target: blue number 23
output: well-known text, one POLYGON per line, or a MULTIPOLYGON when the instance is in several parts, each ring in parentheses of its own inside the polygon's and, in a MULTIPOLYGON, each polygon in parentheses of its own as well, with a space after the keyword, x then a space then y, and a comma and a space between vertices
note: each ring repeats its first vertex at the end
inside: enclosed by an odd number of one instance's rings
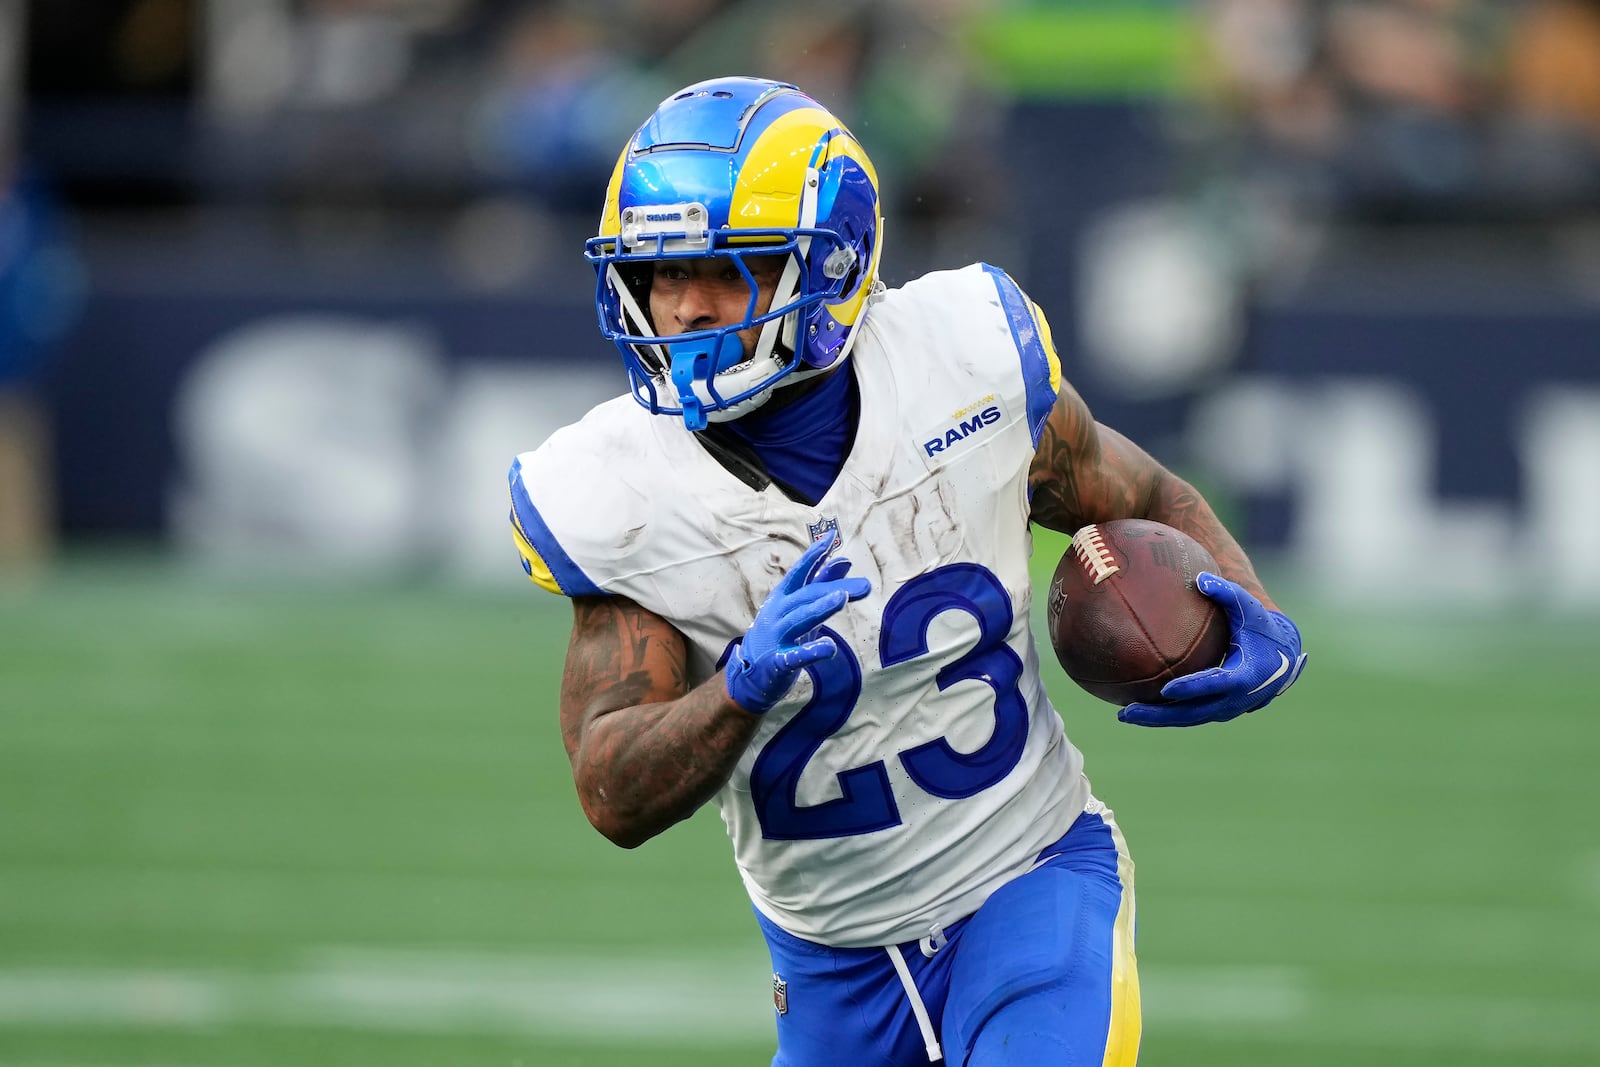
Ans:
MULTIPOLYGON (((994 689, 994 726, 990 739, 974 753, 959 753, 942 737, 897 753, 910 779, 926 792, 948 800, 972 796, 1002 780, 1019 762, 1026 740, 1029 714, 1017 684, 1022 674, 1022 661, 1005 642, 1014 619, 1010 597, 996 575, 972 563, 955 563, 915 577, 893 594, 885 608, 880 630, 880 662, 885 668, 930 654, 928 635, 933 618, 949 610, 966 611, 979 622, 979 636, 974 648, 940 668, 935 681, 941 691, 958 682, 977 679, 994 689)), ((902 823, 883 760, 836 773, 841 796, 818 804, 798 805, 797 796, 802 770, 826 740, 845 725, 861 693, 861 668, 845 641, 834 632, 839 654, 805 668, 813 683, 813 697, 762 747, 749 775, 752 798, 765 838, 776 840, 817 839, 865 834, 902 823)))

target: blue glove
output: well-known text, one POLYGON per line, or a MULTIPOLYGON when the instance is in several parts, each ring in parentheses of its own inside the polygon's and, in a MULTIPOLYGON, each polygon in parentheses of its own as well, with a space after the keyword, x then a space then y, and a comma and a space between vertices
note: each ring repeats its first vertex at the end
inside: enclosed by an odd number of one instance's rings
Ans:
POLYGON ((1267 610, 1256 597, 1239 585, 1205 571, 1196 576, 1196 587, 1205 595, 1218 602, 1226 611, 1231 629, 1231 647, 1220 666, 1171 680, 1162 688, 1161 696, 1172 703, 1158 705, 1135 703, 1125 707, 1117 714, 1120 721, 1146 726, 1188 726, 1229 720, 1263 707, 1286 690, 1297 679, 1306 662, 1299 632, 1293 622, 1280 612, 1267 610))
POLYGON ((815 628, 849 602, 866 596, 872 587, 866 579, 844 577, 851 563, 842 557, 830 561, 826 558, 837 542, 837 532, 832 530, 812 544, 782 579, 762 605, 742 640, 734 646, 726 662, 725 679, 729 696, 742 708, 758 715, 767 712, 786 695, 803 667, 836 654, 837 648, 831 636, 812 637, 815 628))

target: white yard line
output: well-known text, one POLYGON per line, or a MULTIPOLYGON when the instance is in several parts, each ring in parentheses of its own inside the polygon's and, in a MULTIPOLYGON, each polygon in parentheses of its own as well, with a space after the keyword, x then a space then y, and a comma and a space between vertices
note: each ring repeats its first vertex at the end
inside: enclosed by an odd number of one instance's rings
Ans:
POLYGON ((1293 1024, 1311 1014, 1313 1005, 1304 975, 1298 969, 1283 967, 1158 967, 1140 965, 1141 1002, 1146 1027, 1241 1026, 1272 1024, 1293 1024))
MULTIPOLYGON (((37 966, 0 969, 0 1030, 32 1026, 113 1027, 185 1030, 243 1025, 294 1027, 325 1026, 367 1031, 500 1035, 655 1046, 704 1047, 761 1043, 773 1037, 768 963, 761 956, 745 953, 692 957, 593 954, 549 956, 331 948, 311 954, 298 966, 272 972, 162 968, 94 969, 37 966)), ((1199 1033, 1338 1047, 1472 1049, 1600 1055, 1600 1036, 1589 1001, 1418 993, 1399 995, 1320 993, 1297 969, 1269 967, 1182 968, 1142 967, 1145 1023, 1152 1035, 1199 1033)))
POLYGON ((141 969, 15 968, 0 970, 0 1027, 34 1025, 106 1026, 185 1030, 236 1024, 345 1027, 358 1030, 451 1033, 501 1033, 696 1045, 756 1041, 772 1033, 769 971, 759 958, 752 967, 733 968, 720 961, 615 960, 608 965, 588 959, 527 958, 476 967, 454 955, 431 961, 423 954, 313 959, 305 967, 272 973, 213 970, 141 969))

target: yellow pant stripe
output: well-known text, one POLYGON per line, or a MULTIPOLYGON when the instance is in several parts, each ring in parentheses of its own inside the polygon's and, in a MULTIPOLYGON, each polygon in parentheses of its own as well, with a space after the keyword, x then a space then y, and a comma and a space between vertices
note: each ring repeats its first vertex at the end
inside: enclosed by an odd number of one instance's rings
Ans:
POLYGON ((1118 874, 1123 886, 1121 901, 1114 929, 1111 1014, 1103 1067, 1136 1067, 1142 1029, 1141 1001, 1135 950, 1135 901, 1133 864, 1123 836, 1106 811, 1102 816, 1109 826, 1118 850, 1118 874))

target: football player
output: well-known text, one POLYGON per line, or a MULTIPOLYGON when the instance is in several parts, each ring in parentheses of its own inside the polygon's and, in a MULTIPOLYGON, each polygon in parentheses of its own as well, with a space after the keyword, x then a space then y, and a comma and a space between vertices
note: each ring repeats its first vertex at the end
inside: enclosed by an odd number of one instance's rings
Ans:
POLYGON ((1225 720, 1261 707, 1290 687, 1304 662, 1297 628, 1274 607, 1238 545, 1197 492, 1116 431, 1097 423, 1064 378, 1044 315, 1003 271, 981 263, 886 290, 877 279, 883 238, 877 177, 865 150, 834 116, 794 86, 746 77, 693 84, 663 102, 625 146, 608 186, 598 235, 587 243, 602 333, 618 346, 631 388, 516 459, 510 474, 514 535, 530 578, 573 602, 575 617, 560 696, 561 726, 583 812, 615 844, 634 848, 710 802, 718 805, 773 962, 778 1065, 1134 1063, 1139 1041, 1132 863, 1111 812, 1096 798, 1041 681, 1030 623, 1030 521, 1064 532, 1122 517, 1151 517, 1190 532, 1218 561, 1199 585, 1228 609, 1234 644, 1223 666, 1169 682, 1162 704, 1125 707, 1124 721, 1164 727, 1225 720))

